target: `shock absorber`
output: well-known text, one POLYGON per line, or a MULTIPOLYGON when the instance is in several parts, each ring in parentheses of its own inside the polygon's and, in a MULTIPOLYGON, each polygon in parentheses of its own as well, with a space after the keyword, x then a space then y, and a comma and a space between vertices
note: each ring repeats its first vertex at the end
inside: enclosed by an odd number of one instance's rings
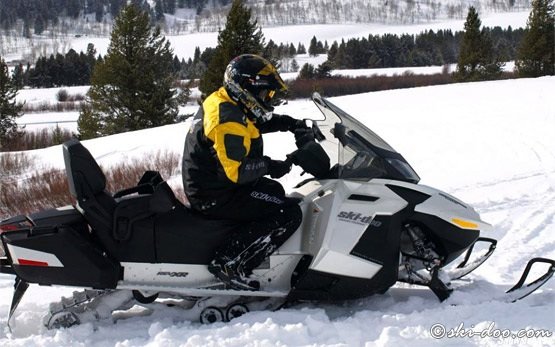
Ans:
POLYGON ((411 225, 409 224, 404 227, 410 239, 413 247, 414 252, 416 256, 414 258, 421 260, 426 269, 430 270, 440 265, 441 265, 441 258, 434 249, 433 243, 427 239, 425 234, 421 228, 416 225, 411 225))

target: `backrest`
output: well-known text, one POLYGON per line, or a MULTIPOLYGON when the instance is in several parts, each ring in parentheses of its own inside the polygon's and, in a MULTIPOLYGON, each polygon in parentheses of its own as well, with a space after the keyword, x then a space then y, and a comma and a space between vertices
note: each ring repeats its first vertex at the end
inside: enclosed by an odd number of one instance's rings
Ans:
POLYGON ((106 180, 105 176, 96 162, 88 150, 76 139, 71 139, 63 144, 63 152, 66 171, 70 192, 74 198, 80 201, 87 199, 105 190, 106 184, 106 180))
POLYGON ((97 235, 108 250, 113 250, 113 246, 114 242, 112 237, 113 215, 116 203, 112 195, 105 191, 106 185, 106 178, 94 158, 86 148, 76 138, 63 143, 63 152, 70 193, 77 199, 78 205, 83 211, 86 219, 93 229, 97 231, 97 235))

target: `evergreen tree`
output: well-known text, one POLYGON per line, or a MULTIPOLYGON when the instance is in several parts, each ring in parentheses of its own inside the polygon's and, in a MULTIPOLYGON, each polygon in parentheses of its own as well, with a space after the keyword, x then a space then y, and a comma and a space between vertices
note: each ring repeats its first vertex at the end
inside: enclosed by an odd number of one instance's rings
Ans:
POLYGON ((315 69, 313 65, 308 63, 305 63, 299 72, 297 79, 313 79, 316 77, 316 73, 315 69))
POLYGON ((318 42, 316 37, 314 35, 310 42, 309 49, 308 47, 308 52, 310 56, 316 56, 318 53, 318 42))
POLYGON ((478 14, 474 7, 470 7, 465 24, 465 30, 462 39, 455 78, 459 81, 472 81, 490 79, 501 73, 502 64, 498 62, 494 54, 491 41, 485 30, 480 31, 481 23, 478 14))
POLYGON ((159 27, 152 29, 149 24, 149 14, 134 5, 126 5, 115 20, 107 55, 104 60, 96 63, 91 81, 91 87, 87 95, 89 104, 82 110, 78 124, 80 134, 83 139, 95 135, 107 135, 175 123, 178 111, 178 100, 173 87, 173 78, 171 74, 173 54, 168 41, 161 35, 159 27))
POLYGON ((218 34, 218 44, 205 72, 200 82, 199 88, 203 95, 207 96, 221 87, 226 66, 235 57, 242 54, 262 54, 264 47, 264 40, 262 32, 258 26, 257 21, 251 19, 251 10, 244 5, 242 0, 234 0, 227 18, 225 28, 218 34))
POLYGON ((299 70, 299 66, 297 61, 295 60, 297 59, 294 59, 291 61, 291 65, 290 70, 293 72, 297 72, 299 70))
POLYGON ((518 57, 515 64, 519 75, 523 77, 535 77, 545 75, 555 75, 555 17, 553 0, 534 0, 532 3, 532 10, 529 16, 527 24, 527 28, 518 51, 518 57))
POLYGON ((13 83, 14 83, 18 90, 22 88, 23 88, 25 80, 25 75, 23 67, 24 66, 20 63, 15 67, 13 71, 12 76, 13 83))
POLYGON ((15 121, 17 117, 22 116, 22 109, 23 105, 19 103, 16 103, 15 99, 17 95, 18 89, 16 85, 10 77, 9 74, 7 65, 1 57, 0 59, 0 150, 4 149, 5 147, 13 137, 18 134, 17 125, 15 121))
POLYGON ((162 3, 162 0, 156 0, 155 5, 154 12, 155 10, 155 17, 156 21, 161 21, 163 18, 164 20, 164 11, 162 3))

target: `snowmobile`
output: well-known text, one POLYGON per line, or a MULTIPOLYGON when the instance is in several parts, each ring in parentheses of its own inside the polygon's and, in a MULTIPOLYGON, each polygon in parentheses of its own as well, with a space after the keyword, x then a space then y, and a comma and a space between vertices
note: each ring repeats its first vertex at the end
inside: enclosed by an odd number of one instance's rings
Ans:
MULTIPOLYGON (((310 175, 293 189, 289 196, 297 199, 303 211, 303 222, 296 232, 260 266, 254 270, 252 277, 260 283, 259 291, 235 290, 218 281, 207 269, 216 248, 238 224, 230 221, 207 219, 197 214, 176 198, 174 193, 157 172, 147 171, 136 186, 113 194, 106 191, 106 178, 90 152, 75 138, 62 146, 69 188, 77 204, 9 218, 0 223, 2 250, 0 273, 15 275, 15 288, 9 315, 9 323, 29 284, 71 286, 85 289, 52 304, 43 322, 47 328, 65 327, 112 317, 114 310, 124 310, 135 305, 162 305, 166 302, 179 303, 206 323, 228 321, 253 309, 276 309, 284 305, 301 301, 335 301, 355 299, 385 292, 399 281, 427 287, 443 302, 453 291, 451 283, 467 275, 487 260, 495 250, 497 241, 484 236, 491 228, 472 207, 445 192, 419 184, 419 177, 404 157, 376 134, 328 100, 314 92, 312 100, 323 116, 306 122, 311 130, 307 141, 297 141, 298 148, 289 159, 310 175)), ((555 261, 543 257, 529 260, 520 280, 506 294, 507 301, 515 301, 529 295, 549 280, 555 272, 555 261), (539 263, 548 264, 548 270, 536 279, 528 280, 532 267, 539 263)))

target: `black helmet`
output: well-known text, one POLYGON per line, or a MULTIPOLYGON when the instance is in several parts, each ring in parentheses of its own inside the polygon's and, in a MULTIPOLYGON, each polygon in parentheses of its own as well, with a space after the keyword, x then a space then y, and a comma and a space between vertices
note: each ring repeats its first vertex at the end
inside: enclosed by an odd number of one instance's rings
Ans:
POLYGON ((224 85, 231 98, 246 108, 257 121, 264 122, 271 119, 273 108, 271 104, 272 99, 277 91, 287 92, 287 87, 274 66, 267 60, 257 55, 249 54, 244 54, 233 59, 226 68, 224 76, 224 85))

